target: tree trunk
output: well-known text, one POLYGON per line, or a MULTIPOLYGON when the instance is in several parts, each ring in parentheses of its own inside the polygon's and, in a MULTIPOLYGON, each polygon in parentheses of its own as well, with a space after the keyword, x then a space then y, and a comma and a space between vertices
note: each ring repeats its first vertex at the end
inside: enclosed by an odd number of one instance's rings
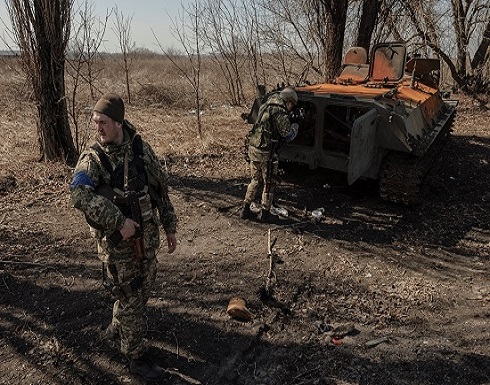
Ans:
POLYGON ((324 70, 326 81, 335 77, 341 65, 343 52, 343 47, 347 12, 348 0, 320 0, 320 7, 325 16, 326 25, 325 48, 324 56, 325 58, 325 72, 324 70))
POLYGON ((74 145, 68 118, 68 112, 65 94, 64 73, 64 61, 60 64, 52 60, 44 53, 40 58, 40 64, 41 68, 48 68, 45 74, 40 78, 39 86, 35 91, 36 98, 38 102, 39 130, 40 146, 42 159, 48 161, 62 161, 70 165, 75 165, 77 158, 77 152, 74 145))
POLYGON ((490 46, 490 20, 488 20, 481 42, 475 54, 471 63, 472 69, 480 69, 489 59, 490 54, 489 50, 490 46))
POLYGON ((66 55, 66 49, 70 29, 72 0, 41 0, 33 1, 9 0, 7 4, 16 40, 21 52, 21 58, 24 69, 31 83, 37 104, 38 114, 38 130, 41 159, 47 161, 63 161, 70 165, 74 165, 77 159, 77 154, 69 125, 67 105, 65 94, 64 70, 66 55))
POLYGON ((459 77, 465 78, 467 73, 466 68, 467 49, 468 45, 468 40, 465 28, 466 12, 463 5, 461 0, 451 0, 452 7, 454 16, 453 19, 453 23, 455 30, 456 34, 455 38, 456 38, 457 53, 456 60, 456 67, 459 77))
POLYGON ((380 0, 363 0, 362 13, 359 26, 359 30, 356 43, 357 46, 365 48, 369 54, 369 50, 373 32, 375 28, 379 10, 379 4, 380 0))

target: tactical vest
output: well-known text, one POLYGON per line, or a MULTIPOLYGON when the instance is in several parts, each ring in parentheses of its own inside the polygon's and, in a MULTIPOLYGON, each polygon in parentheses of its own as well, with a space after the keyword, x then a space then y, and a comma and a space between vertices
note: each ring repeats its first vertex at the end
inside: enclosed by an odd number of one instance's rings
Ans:
POLYGON ((254 147, 265 151, 269 151, 273 149, 273 144, 279 142, 280 138, 278 129, 274 125, 273 114, 270 114, 270 107, 278 107, 285 110, 287 113, 287 109, 284 105, 277 103, 266 103, 261 106, 258 117, 250 132, 249 144, 254 147))
POLYGON ((141 210, 144 221, 148 220, 153 214, 153 207, 149 193, 148 178, 143 157, 143 144, 140 135, 135 135, 132 142, 132 147, 133 155, 132 159, 119 165, 114 169, 106 153, 97 145, 91 147, 97 154, 101 163, 104 168, 111 176, 109 185, 105 184, 101 184, 96 188, 95 192, 111 200, 121 211, 125 217, 131 218, 131 212, 129 206, 118 204, 114 198, 117 195, 123 196, 125 192, 136 192, 138 196, 141 210), (124 170, 126 165, 127 171, 124 170))
MULTIPOLYGON (((143 157, 143 146, 141 137, 137 134, 132 141, 133 158, 128 163, 128 170, 127 191, 141 192, 148 183, 143 157)), ((124 171, 124 163, 114 169, 106 153, 102 151, 98 145, 95 145, 91 147, 96 151, 103 166, 109 173, 111 176, 110 186, 114 188, 123 191, 125 188, 124 171)))

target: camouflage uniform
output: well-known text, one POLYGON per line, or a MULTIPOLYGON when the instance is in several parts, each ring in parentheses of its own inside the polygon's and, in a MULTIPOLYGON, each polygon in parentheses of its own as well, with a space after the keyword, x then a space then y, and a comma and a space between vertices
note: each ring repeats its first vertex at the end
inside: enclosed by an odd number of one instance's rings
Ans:
POLYGON ((250 159, 250 165, 251 181, 248 185, 244 201, 245 204, 249 204, 254 201, 258 191, 259 185, 263 185, 261 201, 262 209, 270 210, 273 202, 274 191, 277 183, 278 161, 278 156, 277 152, 280 139, 287 139, 293 135, 292 125, 286 104, 279 94, 273 94, 267 100, 259 109, 257 122, 253 126, 250 134, 249 143, 248 155, 250 159))
POLYGON ((177 221, 174 209, 168 197, 167 179, 154 152, 146 142, 141 140, 142 150, 140 155, 135 154, 133 142, 137 136, 136 131, 130 123, 123 121, 123 143, 119 145, 103 145, 97 143, 81 154, 74 172, 74 179, 71 186, 71 196, 74 207, 82 211, 90 225, 90 229, 97 242, 98 254, 106 269, 105 275, 109 278, 111 287, 119 289, 112 292, 117 298, 114 304, 112 326, 121 338, 120 350, 131 359, 141 356, 144 350, 142 339, 145 331, 145 310, 156 276, 156 252, 160 245, 159 222, 167 233, 175 233, 177 221), (147 184, 143 190, 149 192, 139 199, 143 220, 145 253, 146 259, 139 261, 135 258, 131 240, 122 240, 116 245, 110 241, 110 236, 121 228, 126 218, 124 211, 110 200, 98 193, 98 188, 104 185, 112 185, 113 174, 107 170, 102 161, 101 151, 106 154, 114 170, 124 164, 125 153, 128 152, 130 165, 136 157, 143 158, 147 184))

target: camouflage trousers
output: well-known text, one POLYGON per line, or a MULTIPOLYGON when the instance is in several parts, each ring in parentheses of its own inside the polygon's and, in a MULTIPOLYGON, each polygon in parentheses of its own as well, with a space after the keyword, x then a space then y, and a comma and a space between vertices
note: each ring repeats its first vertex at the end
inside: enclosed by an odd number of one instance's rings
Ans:
POLYGON ((249 151, 251 180, 247 188, 244 202, 249 204, 254 201, 258 192, 260 186, 262 186, 261 207, 263 209, 269 210, 273 204, 274 192, 277 184, 278 164, 277 154, 270 155, 272 154, 268 151, 264 152, 250 146, 249 151))
POLYGON ((120 339, 120 351, 130 359, 138 358, 143 354, 146 348, 143 341, 146 330, 146 306, 150 296, 155 281, 157 268, 157 262, 155 252, 149 252, 146 259, 140 262, 135 260, 127 261, 106 265, 107 276, 118 289, 117 291, 116 300, 113 307, 112 326, 113 330, 118 332, 120 339))

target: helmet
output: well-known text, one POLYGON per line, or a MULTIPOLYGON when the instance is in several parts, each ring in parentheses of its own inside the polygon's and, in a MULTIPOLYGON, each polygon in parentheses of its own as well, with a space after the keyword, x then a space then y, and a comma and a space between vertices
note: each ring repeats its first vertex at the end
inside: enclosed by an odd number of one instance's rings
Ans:
POLYGON ((292 100, 296 103, 298 102, 298 98, 297 94, 294 89, 290 87, 285 87, 280 93, 280 97, 285 101, 292 100))

